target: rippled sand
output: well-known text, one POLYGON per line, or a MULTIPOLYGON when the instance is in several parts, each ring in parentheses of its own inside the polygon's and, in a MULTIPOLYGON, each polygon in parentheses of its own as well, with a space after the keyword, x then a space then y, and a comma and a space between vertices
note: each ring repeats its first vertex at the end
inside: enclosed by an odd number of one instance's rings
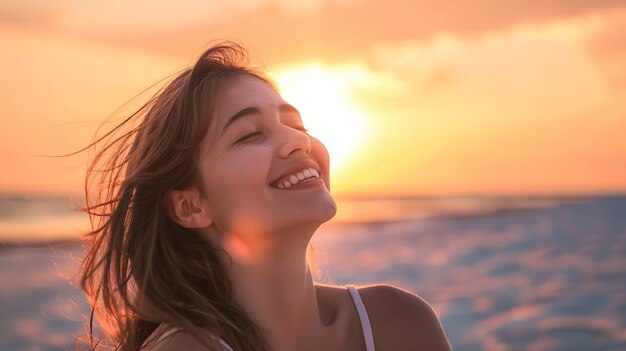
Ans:
POLYGON ((381 224, 377 226, 328 227, 316 240, 316 250, 324 281, 336 283, 358 282, 365 284, 385 282, 410 290, 427 299, 439 314, 446 332, 454 348, 463 350, 626 350, 626 198, 608 198, 584 203, 541 210, 516 212, 503 215, 381 224))
MULTIPOLYGON (((393 284, 414 292, 428 300, 438 313, 455 350, 626 350, 626 198, 605 198, 578 204, 484 216, 428 219, 414 221, 361 224, 324 225, 314 238, 317 260, 321 273, 316 280, 326 283, 393 284)), ((54 248, 14 247, 0 249, 0 350, 55 350, 72 347, 73 335, 81 331, 89 311, 83 297, 66 279, 75 272, 83 250, 77 245, 54 248)))

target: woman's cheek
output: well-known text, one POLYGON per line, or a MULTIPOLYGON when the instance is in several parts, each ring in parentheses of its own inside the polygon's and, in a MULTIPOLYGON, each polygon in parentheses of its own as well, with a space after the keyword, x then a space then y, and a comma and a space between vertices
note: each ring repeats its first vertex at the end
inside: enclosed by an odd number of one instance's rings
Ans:
POLYGON ((258 145, 260 146, 248 148, 239 153, 232 159, 232 163, 227 167, 233 170, 232 175, 233 179, 238 179, 247 183, 250 182, 255 183, 259 180, 265 181, 269 173, 269 169, 272 162, 272 157, 267 146, 258 145))

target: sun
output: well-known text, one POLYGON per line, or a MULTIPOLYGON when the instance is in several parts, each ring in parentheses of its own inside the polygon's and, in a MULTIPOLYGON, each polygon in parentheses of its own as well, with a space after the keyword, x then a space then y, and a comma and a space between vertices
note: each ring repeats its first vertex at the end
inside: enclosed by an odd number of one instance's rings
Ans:
POLYGON ((359 147, 363 142, 367 133, 368 122, 369 118, 365 112, 361 110, 350 95, 352 91, 358 83, 353 69, 342 67, 331 67, 318 62, 289 66, 279 70, 271 76, 278 84, 283 99, 297 108, 301 113, 304 125, 312 136, 316 137, 325 145, 329 152, 331 160, 331 167, 334 171, 341 170, 359 156, 359 147))

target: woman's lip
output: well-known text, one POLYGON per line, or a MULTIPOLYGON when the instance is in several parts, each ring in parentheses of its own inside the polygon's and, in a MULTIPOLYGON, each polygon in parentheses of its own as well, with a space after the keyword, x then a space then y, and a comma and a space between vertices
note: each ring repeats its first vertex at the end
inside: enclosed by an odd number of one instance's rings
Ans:
MULTIPOLYGON (((285 190, 285 188, 282 189, 278 187, 278 181, 276 180, 271 183, 269 183, 269 186, 272 188, 280 190, 285 190)), ((319 176, 316 180, 322 180, 324 179, 322 173, 322 171, 320 170, 315 169, 315 170, 319 176)), ((300 184, 299 182, 298 184, 300 184)))
POLYGON ((293 185, 287 188, 278 188, 274 186, 271 187, 277 190, 288 190, 286 191, 293 190, 299 190, 306 189, 319 186, 324 184, 323 180, 321 178, 317 178, 314 180, 303 182, 301 182, 295 185, 293 185))
POLYGON ((309 168, 311 168, 315 170, 321 179, 322 174, 321 169, 315 164, 311 162, 304 162, 304 164, 300 163, 300 166, 289 167, 291 168, 281 176, 270 182, 270 186, 275 187, 280 182, 288 181, 290 176, 296 175, 296 173, 301 172, 309 168))

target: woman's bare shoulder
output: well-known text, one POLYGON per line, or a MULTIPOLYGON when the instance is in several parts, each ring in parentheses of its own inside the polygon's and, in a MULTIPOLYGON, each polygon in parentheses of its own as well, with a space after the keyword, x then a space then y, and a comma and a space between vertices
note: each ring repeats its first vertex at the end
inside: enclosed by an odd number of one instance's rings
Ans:
POLYGON ((142 350, 157 351, 176 351, 180 350, 199 351, 215 351, 228 350, 222 347, 221 349, 207 347, 207 345, 210 341, 208 337, 204 340, 201 340, 186 331, 181 329, 178 329, 170 333, 156 342, 146 344, 147 348, 142 348, 142 350))
POLYGON ((427 350, 452 350, 450 346, 440 321, 433 307, 423 298, 411 292, 392 285, 379 284, 357 287, 367 311, 377 347, 383 350, 391 349, 396 350, 422 349, 427 350))

